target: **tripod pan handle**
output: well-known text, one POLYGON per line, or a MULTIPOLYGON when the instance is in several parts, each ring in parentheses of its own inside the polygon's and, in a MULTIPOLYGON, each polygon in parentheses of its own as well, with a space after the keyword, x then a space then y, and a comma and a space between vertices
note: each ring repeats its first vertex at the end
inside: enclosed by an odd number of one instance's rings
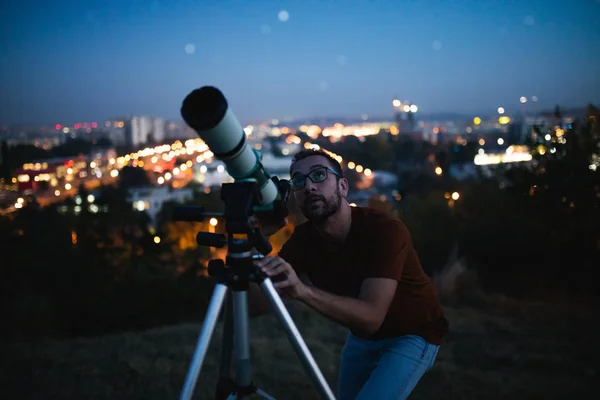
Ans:
POLYGON ((172 217, 173 221, 198 222, 202 222, 206 216, 204 207, 194 206, 178 206, 173 208, 172 217))
POLYGON ((227 244, 227 240, 225 234, 220 234, 205 232, 198 232, 196 238, 197 244, 210 247, 222 248, 227 244))

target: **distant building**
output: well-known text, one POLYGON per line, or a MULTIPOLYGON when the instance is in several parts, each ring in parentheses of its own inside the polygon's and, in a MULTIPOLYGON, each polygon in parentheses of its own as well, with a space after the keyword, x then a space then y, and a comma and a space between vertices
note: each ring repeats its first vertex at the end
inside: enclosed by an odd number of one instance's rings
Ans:
POLYGON ((124 123, 125 118, 119 118, 121 119, 109 120, 105 122, 105 131, 107 132, 109 140, 116 146, 121 146, 125 145, 125 121, 124 123))
POLYGON ((166 137, 165 127, 165 123, 164 119, 159 118, 155 118, 153 119, 151 135, 152 135, 152 141, 155 143, 162 143, 166 137))
POLYGON ((392 103, 394 111, 394 123, 395 129, 389 131, 393 137, 389 139, 396 141, 407 138, 418 141, 423 140, 423 124, 418 124, 414 115, 418 112, 418 107, 407 100, 401 101, 395 98, 392 103))
POLYGON ((125 143, 129 146, 134 148, 144 144, 148 142, 148 137, 151 133, 153 128, 151 119, 147 117, 133 117, 129 120, 125 122, 125 143))
MULTIPOLYGON (((165 134, 164 141, 168 141, 178 139, 190 139, 197 138, 195 131, 188 126, 182 121, 166 121, 164 130, 165 134)), ((159 138, 155 140, 160 141, 159 138)))
POLYGON ((182 203, 193 199, 193 190, 190 188, 185 188, 174 190, 168 187, 163 186, 159 187, 152 187, 129 188, 127 201, 132 203, 133 208, 138 211, 145 212, 149 215, 152 225, 156 225, 158 215, 161 210, 164 203, 170 201, 182 203))
POLYGON ((14 147, 20 145, 30 145, 48 150, 52 148, 60 145, 65 142, 64 136, 44 137, 40 136, 40 137, 14 138, 10 138, 6 140, 8 147, 14 147))
POLYGON ((165 123, 165 119, 147 116, 131 116, 127 117, 116 118, 113 120, 106 121, 106 130, 111 141, 116 145, 126 145, 133 148, 138 148, 148 143, 162 143, 167 137, 165 123))
POLYGON ((415 131, 417 127, 415 119, 415 114, 418 110, 417 106, 406 101, 395 107, 394 118, 395 124, 399 131, 399 134, 402 135, 406 133, 411 133, 415 131))

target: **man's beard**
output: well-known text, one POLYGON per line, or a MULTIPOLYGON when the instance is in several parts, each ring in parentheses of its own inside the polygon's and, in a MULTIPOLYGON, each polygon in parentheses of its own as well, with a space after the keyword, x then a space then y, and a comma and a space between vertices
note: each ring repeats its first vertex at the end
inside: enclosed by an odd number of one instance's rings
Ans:
POLYGON ((338 211, 341 205, 342 197, 338 187, 336 188, 336 192, 328 199, 323 196, 317 195, 313 195, 312 198, 318 197, 320 201, 312 202, 309 196, 300 207, 303 214, 307 219, 314 223, 320 223, 324 222, 338 211))

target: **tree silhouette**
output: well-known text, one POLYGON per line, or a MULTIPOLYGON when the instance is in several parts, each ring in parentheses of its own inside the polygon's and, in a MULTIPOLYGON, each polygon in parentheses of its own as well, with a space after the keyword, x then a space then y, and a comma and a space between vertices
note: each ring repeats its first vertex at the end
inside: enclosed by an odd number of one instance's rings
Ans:
POLYGON ((534 162, 530 164, 516 165, 495 177, 471 186, 461 202, 457 203, 461 217, 464 221, 461 237, 462 249, 477 268, 488 287, 493 290, 511 288, 513 294, 556 296, 559 291, 566 296, 589 295, 593 288, 592 274, 597 268, 597 261, 600 257, 598 241, 600 233, 600 174, 592 167, 594 158, 599 152, 598 113, 594 106, 589 106, 583 121, 579 125, 575 123, 564 133, 559 129, 552 129, 542 134, 551 134, 552 139, 533 148, 534 162))
POLYGON ((120 177, 120 186, 124 188, 138 187, 143 186, 149 186, 150 182, 147 175, 145 170, 140 167, 124 166, 121 170, 119 175, 120 177))
POLYGON ((0 169, 0 178, 3 178, 7 180, 10 178, 10 163, 8 147, 7 141, 3 140, 0 147, 0 162, 1 160, 0 169))

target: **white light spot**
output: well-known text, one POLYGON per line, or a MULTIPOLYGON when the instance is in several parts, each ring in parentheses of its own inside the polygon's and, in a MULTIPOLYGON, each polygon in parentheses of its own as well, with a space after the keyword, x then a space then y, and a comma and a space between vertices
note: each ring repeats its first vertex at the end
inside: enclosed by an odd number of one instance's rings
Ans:
POLYGON ((432 44, 432 48, 436 51, 438 51, 442 49, 442 45, 441 41, 437 40, 434 40, 432 44))
POLYGON ((537 102, 538 100, 537 96, 532 96, 532 100, 533 102, 537 102))
POLYGON ((533 16, 527 16, 524 20, 525 25, 529 26, 533 26, 535 24, 535 20, 533 16))
POLYGON ((289 15, 288 11, 284 10, 281 10, 278 14, 278 18, 281 22, 285 22, 289 19, 289 15))
POLYGON ((343 66, 345 66, 347 62, 347 60, 346 56, 342 55, 341 55, 337 57, 337 61, 338 65, 343 66))
POLYGON ((190 43, 189 43, 185 45, 184 49, 185 53, 189 54, 190 55, 194 54, 196 49, 194 44, 190 43))
POLYGON ((328 88, 329 87, 327 82, 323 81, 321 81, 320 83, 319 81, 318 87, 320 91, 326 91, 328 88))
POLYGON ((270 25, 266 24, 263 24, 260 28, 260 32, 265 35, 269 34, 271 33, 271 29, 270 25))

